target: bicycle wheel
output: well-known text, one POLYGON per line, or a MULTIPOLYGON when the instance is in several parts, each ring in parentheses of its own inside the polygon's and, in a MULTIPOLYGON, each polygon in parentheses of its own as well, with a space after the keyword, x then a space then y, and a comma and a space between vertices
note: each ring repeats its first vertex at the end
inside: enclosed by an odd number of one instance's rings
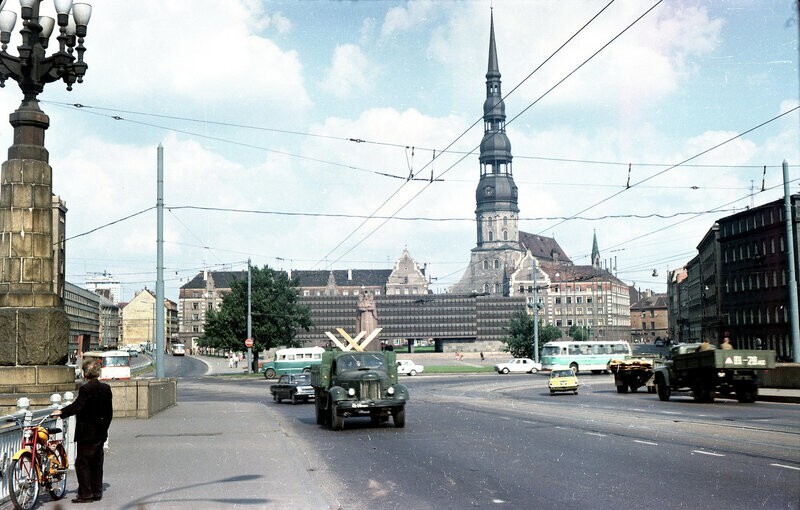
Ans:
POLYGON ((67 478, 67 457, 63 447, 60 443, 55 449, 50 459, 49 468, 49 472, 45 474, 46 486, 48 492, 53 500, 58 500, 64 497, 66 492, 67 478))
POLYGON ((8 490, 10 498, 14 506, 18 510, 30 510, 35 506, 39 495, 39 485, 31 452, 27 452, 20 455, 18 459, 13 460, 8 473, 8 490))

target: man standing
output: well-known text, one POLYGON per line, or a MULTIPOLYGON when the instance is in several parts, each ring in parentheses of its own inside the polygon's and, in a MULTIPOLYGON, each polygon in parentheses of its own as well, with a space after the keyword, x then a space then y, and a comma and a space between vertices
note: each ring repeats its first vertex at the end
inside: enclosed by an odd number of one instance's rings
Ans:
POLYGON ((75 467, 78 480, 78 494, 72 503, 83 503, 102 500, 103 487, 103 472, 104 454, 103 445, 106 440, 113 413, 111 386, 98 380, 101 368, 97 360, 87 360, 82 364, 83 376, 86 382, 79 390, 77 399, 71 404, 52 413, 52 416, 65 418, 76 415, 76 422, 74 438, 77 444, 75 467))

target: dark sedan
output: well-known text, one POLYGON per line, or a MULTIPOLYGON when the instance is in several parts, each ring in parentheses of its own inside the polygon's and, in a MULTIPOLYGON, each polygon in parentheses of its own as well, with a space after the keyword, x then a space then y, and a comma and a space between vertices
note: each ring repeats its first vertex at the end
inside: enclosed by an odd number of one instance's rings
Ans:
POLYGON ((314 391, 310 381, 310 374, 304 373, 299 374, 288 374, 280 376, 278 382, 270 386, 270 392, 275 402, 280 402, 284 399, 291 400, 292 404, 296 404, 299 402, 307 402, 314 397, 314 391))

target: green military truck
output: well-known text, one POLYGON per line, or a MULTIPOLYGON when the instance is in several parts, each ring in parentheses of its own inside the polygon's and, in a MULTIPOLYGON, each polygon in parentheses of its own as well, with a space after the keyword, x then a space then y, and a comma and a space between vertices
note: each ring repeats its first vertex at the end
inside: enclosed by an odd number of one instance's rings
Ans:
POLYGON ((326 351, 322 356, 321 364, 311 367, 311 382, 315 392, 316 422, 321 425, 329 425, 334 430, 343 430, 345 417, 370 416, 373 425, 379 425, 388 421, 391 415, 395 428, 405 427, 405 406, 409 396, 407 388, 398 382, 396 356, 394 352, 359 351, 326 351))
POLYGON ((713 402, 716 394, 727 395, 733 392, 740 403, 754 403, 758 394, 758 373, 775 367, 775 352, 766 350, 716 349, 698 351, 700 343, 676 345, 670 349, 670 357, 663 366, 657 367, 654 372, 654 380, 659 398, 663 401, 668 401, 673 392, 691 392, 696 402, 713 402))

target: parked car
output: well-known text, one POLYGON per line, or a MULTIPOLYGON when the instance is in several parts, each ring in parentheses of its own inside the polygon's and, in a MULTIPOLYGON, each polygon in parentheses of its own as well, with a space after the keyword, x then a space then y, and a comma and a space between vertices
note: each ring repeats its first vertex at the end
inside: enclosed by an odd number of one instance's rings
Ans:
POLYGON ((512 373, 535 373, 542 369, 541 363, 538 363, 529 358, 514 358, 507 362, 496 364, 493 369, 499 373, 505 374, 512 373))
POLYGON ((578 393, 579 381, 574 371, 568 367, 561 367, 552 369, 548 382, 548 387, 551 395, 560 392, 572 392, 576 395, 578 393))
POLYGON ((424 371, 424 366, 416 364, 413 360, 397 360, 397 370, 398 374, 405 374, 411 376, 413 376, 424 371))
POLYGON ((310 374, 304 373, 298 374, 287 374, 280 376, 278 382, 270 386, 270 392, 273 396, 273 400, 279 403, 284 399, 291 400, 292 404, 296 404, 299 402, 307 402, 311 399, 314 399, 314 390, 311 385, 310 374))
POLYGON ((127 350, 131 358, 136 357, 138 357, 140 351, 139 348, 135 347, 129 347, 127 350))

